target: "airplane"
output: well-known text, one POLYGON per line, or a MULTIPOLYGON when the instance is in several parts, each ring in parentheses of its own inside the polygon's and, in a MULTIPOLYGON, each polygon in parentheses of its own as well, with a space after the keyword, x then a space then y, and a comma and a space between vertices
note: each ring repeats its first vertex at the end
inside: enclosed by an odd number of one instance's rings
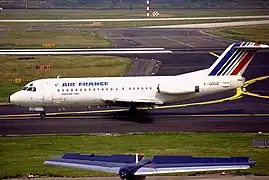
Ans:
POLYGON ((256 161, 250 160, 249 157, 244 156, 230 157, 204 157, 182 156, 170 156, 156 155, 151 159, 149 158, 145 159, 143 155, 139 155, 137 152, 136 155, 126 154, 102 155, 88 154, 70 153, 66 153, 62 156, 53 158, 47 160, 42 164, 57 166, 74 168, 87 170, 100 171, 110 173, 118 174, 121 180, 145 180, 147 175, 161 174, 174 173, 187 172, 216 171, 231 170, 248 169, 252 167, 256 164, 256 161))
POLYGON ((259 49, 269 48, 269 46, 264 44, 260 44, 253 42, 236 42, 227 47, 226 49, 209 68, 174 76, 151 76, 129 77, 101 77, 69 78, 51 78, 34 80, 23 87, 20 91, 16 92, 9 97, 9 102, 18 106, 29 107, 29 111, 39 111, 41 118, 46 117, 45 108, 50 107, 62 108, 79 106, 83 107, 90 106, 116 106, 129 107, 131 113, 137 113, 137 107, 144 107, 151 108, 157 106, 171 104, 185 100, 227 91, 235 89, 243 86, 245 82, 243 74, 256 53, 259 49))

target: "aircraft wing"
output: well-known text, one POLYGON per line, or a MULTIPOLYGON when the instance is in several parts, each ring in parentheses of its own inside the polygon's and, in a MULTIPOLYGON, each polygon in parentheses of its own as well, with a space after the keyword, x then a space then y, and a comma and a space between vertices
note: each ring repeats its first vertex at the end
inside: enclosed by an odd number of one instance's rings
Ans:
POLYGON ((131 176, 144 176, 153 174, 176 173, 183 172, 206 171, 234 170, 241 169, 246 169, 250 168, 256 164, 256 162, 249 160, 249 157, 204 157, 182 156, 155 156, 151 159, 143 159, 144 155, 88 155, 67 153, 62 156, 63 157, 50 159, 44 162, 44 164, 51 165, 76 168, 89 170, 100 171, 117 174, 122 177, 131 176))
POLYGON ((104 98, 103 100, 108 103, 117 104, 127 104, 132 103, 140 105, 146 104, 157 105, 162 105, 164 102, 160 100, 156 99, 146 98, 139 97, 141 98, 104 98))

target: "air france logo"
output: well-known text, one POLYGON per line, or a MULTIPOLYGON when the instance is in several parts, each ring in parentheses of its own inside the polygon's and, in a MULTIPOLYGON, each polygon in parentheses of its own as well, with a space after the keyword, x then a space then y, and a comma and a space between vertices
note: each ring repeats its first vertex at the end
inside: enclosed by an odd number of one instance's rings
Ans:
MULTIPOLYGON (((79 86, 84 86, 82 87, 89 86, 108 86, 108 82, 81 82, 77 83, 78 87, 79 86)), ((67 83, 63 83, 62 86, 65 87, 74 87, 76 84, 76 83, 71 83, 73 82, 69 83, 71 82, 67 83)))

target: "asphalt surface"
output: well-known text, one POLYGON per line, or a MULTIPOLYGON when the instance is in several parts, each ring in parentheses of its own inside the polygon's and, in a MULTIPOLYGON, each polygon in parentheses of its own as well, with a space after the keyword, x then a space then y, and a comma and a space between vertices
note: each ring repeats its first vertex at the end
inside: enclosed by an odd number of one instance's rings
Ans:
POLYGON ((114 47, 144 47, 161 47, 171 49, 175 48, 178 49, 187 49, 208 48, 212 48, 211 50, 215 48, 226 48, 228 44, 234 41, 221 38, 217 38, 213 36, 210 36, 196 29, 132 29, 116 30, 110 29, 108 30, 104 30, 104 33, 106 33, 106 38, 111 41, 114 47))
MULTIPOLYGON (((106 133, 153 132, 166 132, 170 131, 174 132, 183 131, 212 132, 269 132, 269 104, 268 99, 261 97, 256 97, 249 95, 243 94, 242 98, 225 100, 220 102, 216 101, 236 95, 234 90, 230 92, 223 93, 188 101, 172 106, 161 109, 150 110, 146 112, 142 112, 137 117, 129 116, 124 112, 106 112, 106 110, 121 109, 114 107, 67 108, 58 115, 51 115, 46 119, 41 119, 38 117, 12 117, 6 115, 33 114, 37 114, 34 112, 28 112, 28 108, 22 108, 11 106, 0 106, 0 134, 4 135, 21 134, 41 134, 76 133, 106 133), (203 103, 198 105, 188 103, 203 102, 207 102, 210 101, 210 104, 203 103)), ((209 50, 220 54, 232 41, 207 35, 197 30, 181 30, 177 29, 155 30, 131 30, 112 30, 107 33, 107 37, 118 47, 163 47, 173 50, 174 54, 135 55, 130 56, 134 61, 138 60, 128 75, 140 75, 145 74, 149 75, 153 73, 159 75, 176 75, 209 67, 217 58, 209 54, 209 50), (144 65, 139 64, 142 62, 147 64, 147 68, 143 69, 144 65)), ((255 57, 245 73, 246 80, 267 76, 269 63, 267 57, 269 52, 259 52, 255 57)), ((255 82, 246 88, 247 92, 268 96, 269 94, 269 79, 255 82)), ((59 112, 59 109, 48 109, 48 112, 59 112)))
MULTIPOLYGON (((219 176, 216 175, 212 176, 148 176, 147 179, 150 180, 213 180, 211 179, 218 180, 268 180, 269 178, 268 176, 227 176, 219 176)), ((119 180, 119 177, 88 177, 86 178, 76 178, 76 180, 119 180)), ((72 180, 75 178, 58 178, 55 177, 51 178, 34 178, 37 180, 72 180)), ((9 180, 25 180, 22 178, 13 178, 9 180)))

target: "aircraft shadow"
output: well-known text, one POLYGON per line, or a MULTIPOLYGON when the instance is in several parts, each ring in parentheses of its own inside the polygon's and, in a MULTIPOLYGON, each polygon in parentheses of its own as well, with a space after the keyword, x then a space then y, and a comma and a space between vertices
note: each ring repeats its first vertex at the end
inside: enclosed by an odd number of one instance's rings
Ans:
POLYGON ((151 111, 150 115, 152 116, 165 115, 211 115, 228 114, 241 114, 250 113, 252 112, 247 112, 243 109, 227 109, 223 110, 209 110, 200 112, 196 111, 191 112, 187 112, 181 111, 183 112, 175 111, 161 111, 155 110, 151 111))
MULTIPOLYGON (((235 109, 215 110, 204 111, 200 112, 196 111, 188 112, 173 110, 166 109, 160 110, 156 109, 154 110, 139 110, 135 113, 132 113, 127 110, 125 111, 120 111, 103 113, 85 114, 71 114, 74 118, 82 116, 92 116, 92 117, 96 116, 107 119, 121 121, 126 121, 138 123, 150 124, 154 123, 154 118, 158 118, 158 116, 175 116, 179 115, 178 116, 177 118, 183 118, 179 116, 198 115, 208 115, 229 114, 231 115, 236 114, 244 114, 246 113, 251 114, 251 112, 246 112, 242 109, 235 109)), ((53 115, 59 117, 63 117, 70 116, 70 114, 68 115, 58 114, 60 115, 53 115)))
POLYGON ((104 117, 109 118, 116 120, 122 121, 126 121, 140 123, 150 124, 153 123, 153 118, 149 112, 147 111, 142 110, 138 110, 136 113, 132 113, 128 111, 125 111, 113 112, 105 114, 104 117))

